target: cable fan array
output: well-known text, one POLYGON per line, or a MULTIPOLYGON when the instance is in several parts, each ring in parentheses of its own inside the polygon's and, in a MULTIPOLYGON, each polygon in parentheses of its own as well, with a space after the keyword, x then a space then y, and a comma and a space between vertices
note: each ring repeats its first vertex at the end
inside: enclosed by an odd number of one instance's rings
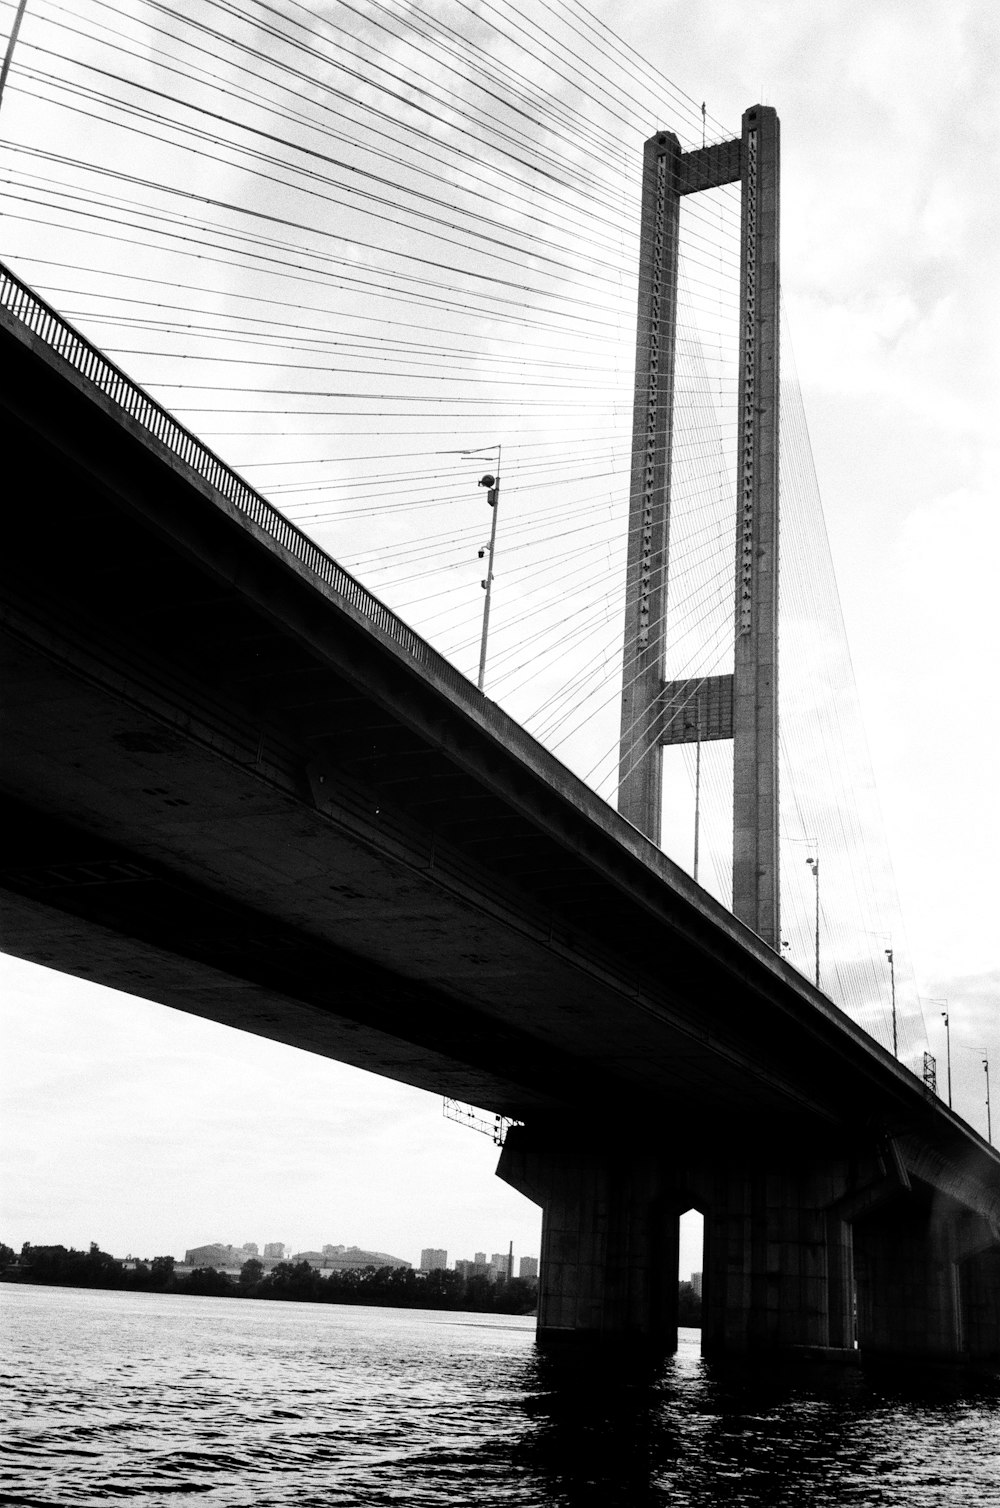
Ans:
MULTIPOLYGON (((31 0, 4 99, 5 256, 65 314, 471 678, 478 662, 484 549, 491 521, 478 481, 483 456, 502 443, 503 472, 486 690, 610 801, 617 785, 642 141, 660 126, 676 131, 685 149, 733 136, 577 0, 420 5, 407 0, 273 0, 31 0)), ((895 948, 901 1054, 912 1066, 925 1039, 875 802, 800 397, 793 379, 783 384, 782 701, 783 895, 788 958, 812 973, 811 844, 820 845, 822 985, 871 1033, 892 1042, 885 948, 895 948)), ((735 186, 687 197, 682 206, 670 578, 664 639, 667 676, 698 679, 731 669, 740 190, 735 186)), ((729 745, 703 749, 700 830, 709 888, 730 901, 732 775, 729 745)), ((664 847, 685 866, 691 857, 693 748, 666 750, 664 847)))

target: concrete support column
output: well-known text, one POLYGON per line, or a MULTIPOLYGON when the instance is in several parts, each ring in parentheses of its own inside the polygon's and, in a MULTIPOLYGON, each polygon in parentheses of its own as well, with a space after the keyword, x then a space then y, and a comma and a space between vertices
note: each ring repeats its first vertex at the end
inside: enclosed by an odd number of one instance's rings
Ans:
POLYGON ((538 1340, 543 1344, 563 1341, 617 1343, 672 1351, 677 1341, 678 1209, 664 1190, 655 1159, 640 1150, 610 1143, 587 1146, 547 1144, 522 1127, 509 1132, 497 1171, 499 1176, 542 1207, 543 1216, 539 1287, 538 1340))
POLYGON ((757 1168, 719 1168, 713 1176, 706 1201, 703 1295, 703 1351, 707 1354, 739 1355, 755 1352, 793 1352, 803 1350, 853 1352, 851 1250, 849 1226, 827 1214, 840 1190, 833 1173, 809 1168, 780 1168, 764 1166, 757 1168))
POLYGON ((964 1348, 959 1271, 958 1223, 953 1213, 912 1201, 900 1201, 854 1224, 855 1268, 858 1293, 858 1334, 861 1357, 903 1357, 947 1360, 961 1358, 964 1348))
POLYGON ((995 1246, 968 1257, 960 1266, 960 1284, 965 1350, 970 1359, 1000 1361, 1000 1247, 995 1246))
POLYGON ((856 1292, 854 1270, 853 1231, 849 1223, 833 1214, 828 1214, 826 1220, 827 1269, 828 1293, 828 1344, 832 1349, 854 1352, 856 1345, 856 1292))

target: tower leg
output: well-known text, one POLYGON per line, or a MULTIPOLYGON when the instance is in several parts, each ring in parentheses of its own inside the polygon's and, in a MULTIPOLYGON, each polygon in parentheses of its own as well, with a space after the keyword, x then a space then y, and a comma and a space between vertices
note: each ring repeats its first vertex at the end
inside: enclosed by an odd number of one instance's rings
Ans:
POLYGON ((734 687, 733 691, 734 799, 733 912, 776 951, 779 943, 778 765, 778 638, 779 230, 780 135, 775 110, 758 105, 744 113, 742 145, 742 221, 734 687))
POLYGON ((659 738, 660 700, 664 677, 677 298, 679 210, 678 176, 680 153, 678 138, 665 131, 647 140, 644 150, 636 358, 628 544, 618 807, 622 815, 655 842, 660 840, 662 753, 659 738))

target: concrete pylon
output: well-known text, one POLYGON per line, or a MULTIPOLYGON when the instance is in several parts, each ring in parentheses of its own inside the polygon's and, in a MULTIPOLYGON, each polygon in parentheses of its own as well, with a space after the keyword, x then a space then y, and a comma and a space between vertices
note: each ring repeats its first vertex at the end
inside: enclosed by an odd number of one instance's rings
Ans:
POLYGON ((646 141, 644 149, 631 479, 618 802, 619 812, 654 841, 659 841, 661 817, 661 732, 670 527, 670 499, 676 345, 681 148, 676 135, 664 131, 646 141))
POLYGON ((608 1136, 586 1144, 517 1127, 508 1133, 497 1170, 499 1177, 543 1208, 537 1336, 542 1345, 593 1343, 666 1351, 677 1349, 677 1312, 678 1212, 667 1193, 657 1155, 608 1136))
POLYGON ((707 1173, 704 1252, 702 1348, 705 1355, 813 1352, 846 1355, 853 1346, 850 1230, 829 1217, 829 1208, 840 1188, 839 1169, 819 1160, 775 1158, 749 1166, 725 1162, 707 1173))
POLYGON ((658 132, 644 147, 639 283, 619 767, 618 811, 656 843, 660 838, 663 745, 731 738, 734 742, 733 912, 775 949, 779 941, 778 796, 778 543, 780 128, 775 110, 758 105, 744 112, 741 138, 685 153, 672 133, 658 132), (684 195, 738 181, 742 183, 739 384, 735 590, 735 653, 733 674, 682 680, 664 678, 669 622, 669 561, 680 200, 684 195))
POLYGON ((960 1267, 960 1285, 963 1320, 963 1345, 967 1356, 977 1360, 1000 1361, 1000 1247, 994 1239, 992 1243, 966 1256, 960 1267))
POLYGON ((775 110, 757 105, 743 116, 739 413, 738 446, 735 641, 733 693, 734 802, 733 911, 775 950, 779 947, 778 696, 779 375, 780 317, 779 219, 780 133, 775 110))
POLYGON ((895 1358, 952 1360, 961 1357, 965 1349, 962 1296, 960 1282, 959 1213, 911 1200, 898 1203, 856 1224, 854 1234, 858 1305, 858 1340, 863 1355, 895 1358))

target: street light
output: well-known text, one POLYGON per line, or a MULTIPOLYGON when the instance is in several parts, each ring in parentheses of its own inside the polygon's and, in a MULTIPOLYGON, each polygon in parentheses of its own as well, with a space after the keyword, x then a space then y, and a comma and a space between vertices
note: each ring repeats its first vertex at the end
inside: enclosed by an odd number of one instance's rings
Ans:
POLYGON ((806 862, 810 867, 815 880, 815 982, 818 989, 820 985, 820 911, 819 888, 819 853, 817 844, 815 848, 815 858, 808 856, 806 862))
MULTIPOLYGON (((946 1008, 941 1014, 945 1023, 946 1035, 947 1073, 948 1097, 948 1104, 950 1110, 952 1106, 951 1052, 950 1043, 950 1021, 949 1012, 946 1008)), ((943 1002, 946 1006, 948 1002, 943 1002)))
POLYGON ((986 1077, 986 1100, 987 1122, 988 1141, 992 1146, 991 1117, 989 1067, 988 1057, 982 1058, 986 1077))
POLYGON ((892 1014, 893 1038, 893 1047, 894 1057, 898 1058, 897 1018, 894 967, 894 956, 892 947, 884 950, 890 967, 892 1014))
MULTIPOLYGON (((497 451, 497 466, 495 475, 487 473, 479 481, 478 485, 487 489, 487 501, 492 510, 492 519, 489 543, 479 551, 479 557, 487 556, 487 574, 481 583, 485 596, 478 679, 478 688, 481 693, 484 689, 494 561, 500 488, 501 444, 495 447, 497 451)), ((476 452, 463 452, 463 456, 472 456, 476 452)))

